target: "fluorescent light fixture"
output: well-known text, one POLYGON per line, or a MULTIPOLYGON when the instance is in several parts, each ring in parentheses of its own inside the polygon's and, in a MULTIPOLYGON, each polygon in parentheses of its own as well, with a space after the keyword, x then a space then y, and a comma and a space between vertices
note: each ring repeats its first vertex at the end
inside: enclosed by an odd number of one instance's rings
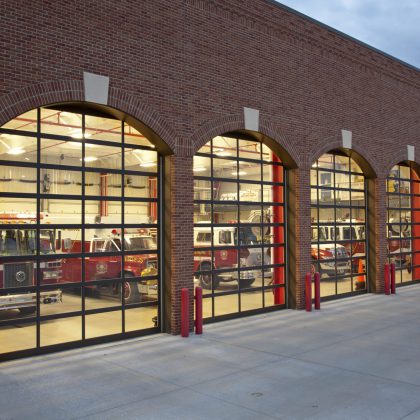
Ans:
POLYGON ((12 155, 18 155, 22 154, 26 152, 26 150, 21 147, 16 147, 9 149, 7 152, 7 154, 12 155))
POLYGON ((215 155, 222 157, 230 156, 231 154, 230 152, 220 151, 221 152, 216 152, 215 155))
POLYGON ((235 175, 237 175, 242 176, 247 175, 247 172, 243 171, 238 171, 240 172, 234 171, 230 174, 235 175))
POLYGON ((156 166, 156 162, 144 162, 139 165, 142 167, 151 167, 156 166))
POLYGON ((205 167, 194 167, 193 170, 193 172, 203 172, 207 170, 205 167))

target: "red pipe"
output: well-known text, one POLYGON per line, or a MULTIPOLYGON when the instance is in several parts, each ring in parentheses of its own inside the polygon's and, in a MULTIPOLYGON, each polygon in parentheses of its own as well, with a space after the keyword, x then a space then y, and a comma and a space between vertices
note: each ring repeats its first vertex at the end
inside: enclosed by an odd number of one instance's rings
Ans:
POLYGON ((312 277, 311 273, 308 272, 306 275, 305 284, 305 297, 306 311, 309 312, 312 310, 312 277))
POLYGON ((188 337, 189 335, 189 290, 186 288, 182 288, 181 293, 181 336, 184 337, 188 337))
POLYGON ((391 294, 395 294, 396 292, 395 275, 396 275, 395 268, 395 263, 391 263, 390 265, 391 277, 391 294))
POLYGON ((390 295, 390 266, 387 262, 385 265, 384 276, 384 285, 385 293, 386 295, 390 295))
POLYGON ((318 272, 316 272, 314 276, 315 296, 315 310, 320 310, 320 304, 321 306, 320 299, 320 273, 318 272))
POLYGON ((196 314, 195 327, 195 333, 198 334, 202 334, 203 332, 203 314, 202 293, 202 288, 200 287, 196 287, 195 290, 195 310, 196 314))

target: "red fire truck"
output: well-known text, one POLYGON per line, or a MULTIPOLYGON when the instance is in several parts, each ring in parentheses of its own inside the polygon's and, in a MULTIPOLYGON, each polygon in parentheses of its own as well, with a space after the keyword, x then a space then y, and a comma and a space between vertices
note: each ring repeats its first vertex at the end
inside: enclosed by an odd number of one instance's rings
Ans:
MULTIPOLYGON (((36 255, 36 230, 33 228, 13 225, 36 224, 36 216, 25 213, 2 213, 0 217, 0 224, 9 226, 0 230, 0 255, 5 261, 0 266, 0 311, 5 310, 18 309, 22 315, 32 315, 36 310, 36 291, 28 292, 23 289, 36 286, 36 263, 32 261, 25 261, 25 257, 36 255), (6 261, 8 256, 22 257, 22 259, 6 261), (15 289, 12 294, 7 289, 15 289), (23 292, 15 292, 21 288, 23 292)), ((40 284, 59 281, 61 274, 61 266, 55 262, 44 262, 40 261, 41 276, 40 284)), ((43 228, 40 232, 40 254, 43 255, 55 252, 55 240, 53 230, 43 228)), ((40 292, 40 302, 44 304, 62 302, 62 292, 58 290, 40 292)))
MULTIPOLYGON (((238 245, 238 237, 240 245, 255 245, 259 243, 251 228, 249 227, 241 227, 238 236, 238 228, 234 226, 230 227, 213 227, 213 245, 215 248, 213 262, 212 262, 211 251, 205 250, 196 250, 194 254, 194 267, 195 277, 200 280, 201 286, 206 289, 211 289, 211 280, 212 276, 210 270, 231 269, 231 271, 221 272, 214 276, 213 281, 213 287, 217 288, 220 282, 240 281, 241 287, 247 287, 254 283, 255 279, 261 275, 261 269, 248 270, 240 271, 240 276, 238 280, 238 264, 238 250, 234 247, 238 245), (219 247, 223 249, 216 249, 219 247)), ((250 267, 257 267, 262 265, 262 256, 260 247, 254 248, 253 247, 247 248, 242 247, 239 251, 239 263, 241 268, 250 267)), ((194 242, 195 248, 212 246, 211 233, 211 227, 194 227, 194 242)), ((270 254, 264 255, 264 265, 270 265, 270 254)), ((263 275, 268 277, 269 273, 263 275)))
MULTIPOLYGON (((137 277, 156 276, 158 271, 156 254, 152 253, 156 246, 155 241, 149 233, 141 231, 137 233, 124 233, 124 250, 129 251, 137 251, 150 250, 150 254, 128 255, 124 257, 125 264, 124 273, 125 279, 137 277)), ((85 259, 85 282, 106 279, 111 280, 115 279, 115 282, 106 282, 106 284, 92 286, 96 294, 109 296, 120 297, 119 280, 122 276, 122 256, 91 256, 87 255, 85 259)), ((124 286, 125 303, 135 303, 145 300, 156 299, 158 291, 157 279, 139 281, 125 281, 124 286)), ((85 242, 85 252, 90 253, 113 252, 121 252, 122 242, 120 233, 114 230, 107 236, 95 236, 85 242)), ((81 271, 80 260, 72 258, 62 258, 62 273, 61 282, 78 282, 81 278, 81 271)), ((81 239, 73 239, 69 241, 63 240, 63 250, 76 253, 81 252, 81 239), (69 249, 65 249, 65 242, 69 242, 69 249)), ((103 229, 98 229, 99 233, 103 234, 103 229)))

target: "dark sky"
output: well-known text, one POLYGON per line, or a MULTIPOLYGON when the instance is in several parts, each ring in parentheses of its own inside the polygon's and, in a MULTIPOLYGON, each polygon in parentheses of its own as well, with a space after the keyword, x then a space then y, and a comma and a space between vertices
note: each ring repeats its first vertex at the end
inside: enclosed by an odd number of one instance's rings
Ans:
POLYGON ((281 0, 280 2, 294 9, 383 51, 420 69, 420 0, 308 0, 281 0))

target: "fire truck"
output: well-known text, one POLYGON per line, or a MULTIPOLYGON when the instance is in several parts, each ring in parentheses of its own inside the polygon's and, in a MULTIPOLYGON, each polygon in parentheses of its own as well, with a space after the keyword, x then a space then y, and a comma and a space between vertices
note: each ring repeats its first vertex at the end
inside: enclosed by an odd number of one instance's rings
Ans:
POLYGON ((319 272, 321 276, 324 274, 329 277, 333 277, 351 272, 350 254, 345 246, 333 242, 330 244, 322 242, 340 240, 334 236, 332 236, 334 227, 328 226, 320 226, 318 227, 312 227, 312 240, 319 241, 321 244, 312 243, 311 248, 311 268, 312 272, 319 272))
MULTIPOLYGON (((2 213, 0 217, 0 224, 9 226, 0 230, 0 254, 4 262, 0 266, 0 311, 5 310, 18 309, 22 315, 32 315, 36 310, 36 292, 28 292, 23 289, 36 286, 36 263, 32 261, 24 261, 25 257, 34 256, 37 252, 36 228, 22 226, 36 223, 36 215, 24 213, 2 213), (14 259, 7 262, 7 257, 22 257, 22 259, 14 259), (14 293, 9 293, 6 289, 14 289, 14 293), (15 292, 21 288, 23 292, 15 292)), ((61 275, 61 263, 40 261, 40 284, 59 282, 61 275)), ((55 239, 53 230, 46 228, 40 230, 40 255, 55 253, 55 239)), ((62 292, 58 290, 40 291, 40 302, 44 304, 62 302, 62 292)))
MULTIPOLYGON (((239 238, 239 245, 254 245, 261 243, 253 232, 251 227, 240 227, 239 234, 236 226, 230 227, 213 227, 213 234, 214 257, 212 262, 211 251, 205 250, 204 251, 196 250, 194 254, 194 266, 195 278, 200 280, 201 286, 206 289, 211 289, 211 280, 212 276, 209 270, 232 269, 232 271, 222 272, 218 273, 213 279, 213 286, 215 290, 221 282, 239 281, 242 287, 249 287, 261 273, 261 269, 247 270, 238 272, 233 269, 238 268, 238 249, 233 247, 238 245, 239 238), (219 247, 223 249, 216 249, 219 247)), ((269 265, 271 259, 269 254, 264 255, 264 261, 262 261, 261 247, 253 248, 245 248, 241 247, 239 250, 239 263, 241 268, 250 267, 257 267, 262 265, 269 265)), ((211 233, 211 227, 194 227, 194 245, 196 248, 201 247, 208 247, 212 246, 211 233)))
MULTIPOLYGON (((158 272, 157 255, 152 253, 156 246, 155 242, 150 233, 142 230, 136 233, 124 233, 124 251, 139 251, 150 250, 151 254, 129 255, 124 256, 124 276, 126 280, 124 284, 124 297, 126 303, 135 303, 146 300, 155 300, 158 292, 157 279, 148 279, 140 281, 131 281, 126 279, 138 277, 156 276, 158 272)), ((111 280, 115 278, 115 282, 106 282, 106 285, 92 286, 95 295, 116 297, 120 298, 120 280, 122 276, 122 271, 121 267, 122 257, 117 255, 113 256, 91 256, 87 255, 85 259, 85 282, 106 279, 111 280)), ((113 230, 109 235, 104 235, 104 229, 98 229, 92 238, 85 240, 85 252, 97 254, 103 252, 120 252, 122 248, 122 241, 120 232, 113 230)), ((80 261, 73 258, 62 258, 62 271, 61 282, 79 282, 81 277, 80 261)), ((81 238, 63 240, 63 250, 72 253, 77 253, 81 251, 81 238), (66 250, 66 243, 70 247, 66 250)))

